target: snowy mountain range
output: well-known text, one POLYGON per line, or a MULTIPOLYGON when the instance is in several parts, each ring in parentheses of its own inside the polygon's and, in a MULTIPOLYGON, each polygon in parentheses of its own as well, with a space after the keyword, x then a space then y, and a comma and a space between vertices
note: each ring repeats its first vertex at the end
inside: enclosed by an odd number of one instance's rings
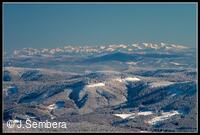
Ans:
POLYGON ((160 42, 162 43, 143 43, 125 44, 117 44, 98 46, 71 46, 73 45, 66 46, 62 48, 45 48, 41 49, 29 48, 24 48, 20 50, 14 50, 13 55, 16 56, 41 56, 48 57, 57 55, 70 54, 85 54, 83 55, 99 54, 113 52, 119 51, 130 52, 134 52, 151 51, 163 51, 167 52, 180 51, 184 51, 189 48, 188 47, 181 45, 164 43, 160 42))
POLYGON ((123 44, 102 46, 65 46, 64 48, 42 49, 26 48, 19 50, 15 50, 11 57, 4 54, 3 73, 3 119, 4 125, 8 120, 19 121, 29 118, 34 121, 52 120, 53 121, 66 121, 70 127, 63 131, 87 131, 91 130, 98 131, 115 131, 124 132, 128 131, 135 132, 195 132, 197 129, 197 101, 196 97, 197 91, 197 79, 196 50, 182 45, 162 43, 157 44, 153 43, 141 43, 128 45, 123 44))

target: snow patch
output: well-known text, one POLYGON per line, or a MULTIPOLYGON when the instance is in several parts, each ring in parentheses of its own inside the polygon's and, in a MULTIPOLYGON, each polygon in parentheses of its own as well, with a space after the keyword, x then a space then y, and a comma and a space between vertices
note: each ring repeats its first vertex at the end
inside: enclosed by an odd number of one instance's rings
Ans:
POLYGON ((114 115, 119 117, 123 119, 125 119, 135 114, 136 113, 133 113, 129 114, 114 114, 114 115))
POLYGON ((152 115, 154 113, 150 111, 146 111, 144 112, 140 112, 136 115, 144 115, 144 116, 148 115, 152 115))
POLYGON ((188 47, 180 45, 171 44, 172 47, 178 49, 187 49, 188 47))
POLYGON ((103 83, 94 83, 96 84, 92 84, 86 85, 87 88, 100 87, 102 87, 106 85, 103 83))
POLYGON ((129 77, 122 79, 123 78, 119 78, 113 79, 116 81, 121 82, 130 81, 128 82, 132 81, 130 82, 140 81, 140 79, 135 77, 129 77))
POLYGON ((155 50, 159 49, 161 48, 156 44, 148 43, 147 43, 143 43, 143 45, 147 48, 157 49, 155 50))
POLYGON ((140 79, 135 77, 128 77, 123 80, 127 81, 140 81, 140 79))
POLYGON ((150 133, 147 131, 139 131, 142 133, 150 133))
POLYGON ((137 44, 132 44, 132 46, 138 49, 143 49, 137 44))
POLYGON ((137 116, 144 116, 151 115, 154 113, 150 111, 146 111, 144 112, 140 112, 125 114, 114 114, 114 115, 119 117, 123 119, 130 118, 128 119, 132 119, 136 117, 137 116))
POLYGON ((172 94, 169 96, 173 97, 177 95, 176 94, 172 94))
POLYGON ((126 62, 126 64, 131 65, 135 65, 139 62, 126 62))
POLYGON ((152 119, 146 122, 149 123, 147 124, 154 125, 158 123, 158 122, 166 120, 175 115, 179 114, 179 112, 177 111, 171 111, 169 112, 164 112, 160 115, 162 116, 157 116, 152 119))
POLYGON ((157 87, 168 86, 174 84, 173 82, 165 81, 162 81, 158 82, 154 82, 150 83, 150 87, 152 88, 157 87))
POLYGON ((175 62, 169 62, 172 64, 178 66, 182 65, 182 64, 175 62))

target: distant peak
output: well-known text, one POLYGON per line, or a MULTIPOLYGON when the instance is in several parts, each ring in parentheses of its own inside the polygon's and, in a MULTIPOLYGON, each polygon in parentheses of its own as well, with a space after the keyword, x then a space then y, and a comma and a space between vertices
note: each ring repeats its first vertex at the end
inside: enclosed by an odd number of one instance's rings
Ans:
POLYGON ((35 48, 24 48, 20 50, 16 50, 12 53, 16 56, 36 56, 34 55, 48 57, 56 55, 69 54, 69 55, 74 54, 78 54, 89 55, 93 54, 112 53, 116 52, 117 53, 122 53, 126 52, 126 53, 147 51, 148 50, 152 50, 159 51, 157 50, 166 51, 180 51, 188 48, 188 47, 183 45, 177 44, 172 44, 163 42, 159 43, 142 42, 142 43, 123 44, 113 44, 109 45, 93 46, 73 46, 71 45, 62 47, 50 48, 37 49, 35 48))

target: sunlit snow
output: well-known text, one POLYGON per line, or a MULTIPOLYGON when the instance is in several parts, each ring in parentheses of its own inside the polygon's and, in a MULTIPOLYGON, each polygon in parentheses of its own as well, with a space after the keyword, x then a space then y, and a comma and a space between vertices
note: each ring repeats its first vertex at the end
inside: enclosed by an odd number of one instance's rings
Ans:
POLYGON ((146 122, 149 124, 153 125, 158 123, 158 122, 166 120, 175 115, 179 114, 179 112, 177 111, 172 111, 168 112, 164 112, 160 115, 162 116, 157 116, 152 119, 146 122))
POLYGON ((168 86, 174 84, 173 82, 165 81, 162 81, 158 82, 154 82, 150 83, 150 87, 153 87, 151 88, 156 87, 168 86))
POLYGON ((90 84, 85 87, 91 88, 96 87, 102 87, 106 85, 103 83, 96 83, 94 84, 90 84))
POLYGON ((146 111, 144 112, 140 112, 125 114, 114 114, 114 115, 119 117, 123 119, 130 118, 131 119, 136 117, 137 116, 142 116, 140 115, 144 116, 151 115, 154 113, 150 111, 146 111))
POLYGON ((123 80, 127 81, 140 81, 140 79, 135 77, 128 77, 123 80))

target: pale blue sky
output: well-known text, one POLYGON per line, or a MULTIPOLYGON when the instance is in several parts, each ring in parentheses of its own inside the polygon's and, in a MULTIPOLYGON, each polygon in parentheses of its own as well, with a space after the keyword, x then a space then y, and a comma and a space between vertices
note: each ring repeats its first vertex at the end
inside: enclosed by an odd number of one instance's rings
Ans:
POLYGON ((195 47, 196 43, 196 5, 192 3, 190 4, 4 4, 3 9, 4 47, 7 52, 26 47, 41 48, 45 48, 62 47, 66 45, 102 45, 123 43, 128 44, 139 42, 162 42, 182 44, 195 47))

